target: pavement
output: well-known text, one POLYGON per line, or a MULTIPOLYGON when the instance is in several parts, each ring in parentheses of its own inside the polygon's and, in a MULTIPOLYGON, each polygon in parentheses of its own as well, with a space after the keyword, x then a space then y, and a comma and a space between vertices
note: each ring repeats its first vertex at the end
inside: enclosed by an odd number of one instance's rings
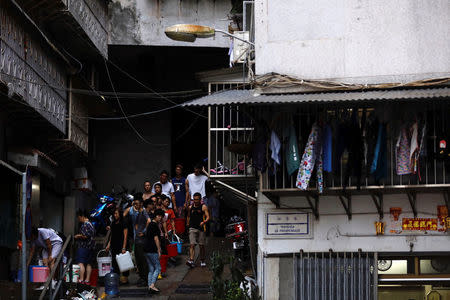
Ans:
MULTIPOLYGON (((229 253, 231 246, 228 241, 223 238, 209 237, 208 236, 206 246, 207 267, 200 267, 200 262, 197 258, 197 266, 194 268, 189 268, 185 264, 189 247, 188 243, 183 245, 183 254, 179 254, 176 258, 176 265, 168 265, 166 277, 157 281, 156 286, 161 292, 156 295, 144 295, 146 287, 138 287, 135 285, 138 279, 138 274, 132 272, 129 277, 129 284, 120 286, 120 296, 113 298, 116 299, 127 299, 132 300, 153 298, 151 299, 168 300, 213 299, 210 289, 210 283, 212 279, 212 272, 208 269, 210 255, 215 251, 219 251, 223 253, 229 253)), ((104 286, 98 289, 98 296, 104 292, 104 286)), ((229 273, 226 267, 225 273, 229 273)))

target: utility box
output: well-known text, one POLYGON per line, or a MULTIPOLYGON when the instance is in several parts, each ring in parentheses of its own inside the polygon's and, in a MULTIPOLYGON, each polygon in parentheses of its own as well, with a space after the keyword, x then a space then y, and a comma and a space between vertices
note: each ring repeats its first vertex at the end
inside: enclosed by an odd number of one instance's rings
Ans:
MULTIPOLYGON (((250 45, 249 44, 237 39, 234 39, 233 44, 233 63, 244 63, 248 54, 249 47, 250 45)), ((249 31, 234 31, 233 34, 234 35, 244 40, 249 41, 249 31)))

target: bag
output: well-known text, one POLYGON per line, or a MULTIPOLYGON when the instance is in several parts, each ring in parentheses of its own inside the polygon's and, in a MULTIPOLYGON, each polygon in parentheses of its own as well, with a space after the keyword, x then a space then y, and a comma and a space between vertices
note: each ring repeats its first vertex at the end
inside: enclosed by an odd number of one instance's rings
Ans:
POLYGON ((125 272, 134 268, 135 267, 132 260, 130 252, 126 251, 124 254, 120 254, 116 255, 116 261, 119 267, 120 271, 121 272, 125 272))
POLYGON ((179 236, 175 234, 173 234, 171 244, 176 244, 177 246, 177 250, 178 254, 182 254, 182 248, 183 240, 179 238, 179 236), (173 239, 175 236, 176 240, 173 239))

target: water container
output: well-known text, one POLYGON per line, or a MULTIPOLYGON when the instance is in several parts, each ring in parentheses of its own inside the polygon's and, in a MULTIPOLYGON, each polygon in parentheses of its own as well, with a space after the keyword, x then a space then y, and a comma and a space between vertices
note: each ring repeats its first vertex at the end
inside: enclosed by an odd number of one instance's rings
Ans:
POLYGON ((116 260, 120 270, 120 272, 125 272, 134 268, 134 265, 131 256, 130 252, 126 251, 124 254, 120 254, 116 255, 116 260))
MULTIPOLYGON (((77 283, 79 281, 80 275, 80 266, 77 264, 73 264, 72 267, 72 281, 73 283, 77 283)), ((70 269, 66 272, 65 277, 65 281, 68 282, 70 281, 70 277, 69 275, 70 269)))
POLYGON ((183 218, 176 218, 175 221, 175 228, 177 233, 179 234, 183 234, 185 232, 185 228, 186 220, 183 218))
POLYGON ((119 288, 119 281, 120 277, 118 274, 114 273, 109 273, 104 276, 105 293, 108 295, 118 295, 119 291, 118 286, 119 288))
POLYGON ((35 266, 35 265, 29 267, 29 281, 32 282, 46 282, 47 279, 50 273, 50 269, 48 267, 44 266, 35 266))
POLYGON ((161 255, 160 258, 161 273, 165 273, 167 268, 167 265, 169 257, 168 255, 161 255))
POLYGON ((100 250, 97 255, 97 261, 99 272, 98 276, 101 277, 102 277, 111 272, 112 264, 112 259, 110 255, 110 252, 108 252, 105 250, 100 250), (99 257, 100 253, 102 253, 103 252, 107 254, 107 256, 99 257))
POLYGON ((177 244, 175 243, 173 244, 169 244, 166 246, 168 255, 170 257, 176 257, 178 255, 177 244))

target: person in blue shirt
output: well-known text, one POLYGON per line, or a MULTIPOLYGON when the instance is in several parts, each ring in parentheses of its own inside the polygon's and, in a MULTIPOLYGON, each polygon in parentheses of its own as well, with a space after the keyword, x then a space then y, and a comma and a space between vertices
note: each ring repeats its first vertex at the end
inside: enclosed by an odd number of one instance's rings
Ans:
POLYGON ((172 180, 172 184, 174 188, 175 192, 174 192, 177 210, 175 212, 177 217, 182 218, 186 217, 185 216, 186 204, 186 190, 185 186, 186 178, 182 175, 183 173, 183 167, 181 164, 177 164, 175 170, 176 175, 175 176, 172 180))

